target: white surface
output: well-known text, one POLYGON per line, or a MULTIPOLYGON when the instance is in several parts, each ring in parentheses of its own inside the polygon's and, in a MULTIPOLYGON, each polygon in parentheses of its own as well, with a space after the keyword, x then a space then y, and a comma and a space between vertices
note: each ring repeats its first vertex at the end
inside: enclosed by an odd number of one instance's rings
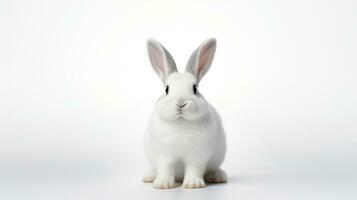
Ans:
POLYGON ((145 197, 159 199, 168 197, 180 199, 206 198, 220 199, 356 199, 357 159, 357 107, 356 54, 357 50, 356 1, 262 1, 122 1, 40 1, 2 0, 0 4, 0 137, 0 199, 141 199, 145 197), (228 152, 223 168, 227 170, 231 182, 225 185, 213 186, 197 191, 184 191, 180 188, 170 191, 157 191, 140 182, 147 165, 143 152, 142 139, 155 100, 163 89, 152 69, 146 54, 145 41, 148 37, 156 38, 163 43, 175 58, 179 68, 183 69, 189 55, 205 39, 213 36, 218 40, 217 54, 212 67, 200 86, 200 90, 222 115, 228 139, 228 152))

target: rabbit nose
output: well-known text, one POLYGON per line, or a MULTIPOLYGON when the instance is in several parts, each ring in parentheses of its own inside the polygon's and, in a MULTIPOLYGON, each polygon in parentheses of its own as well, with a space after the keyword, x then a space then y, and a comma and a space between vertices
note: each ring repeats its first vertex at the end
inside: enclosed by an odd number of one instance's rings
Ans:
POLYGON ((180 108, 182 108, 186 106, 188 104, 186 103, 182 104, 181 105, 179 104, 175 104, 180 108))

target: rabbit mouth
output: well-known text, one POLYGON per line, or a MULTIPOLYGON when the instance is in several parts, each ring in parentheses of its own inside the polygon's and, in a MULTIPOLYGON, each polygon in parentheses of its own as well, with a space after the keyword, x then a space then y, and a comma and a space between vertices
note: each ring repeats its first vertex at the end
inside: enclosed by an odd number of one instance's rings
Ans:
POLYGON ((180 108, 177 108, 176 110, 178 115, 184 115, 184 109, 180 108))
POLYGON ((180 117, 185 118, 186 114, 185 112, 181 111, 177 111, 176 116, 180 118, 180 117))
POLYGON ((177 115, 184 115, 184 112, 182 111, 177 111, 177 115))
POLYGON ((183 112, 177 112, 176 117, 176 119, 182 119, 187 120, 187 115, 183 112))

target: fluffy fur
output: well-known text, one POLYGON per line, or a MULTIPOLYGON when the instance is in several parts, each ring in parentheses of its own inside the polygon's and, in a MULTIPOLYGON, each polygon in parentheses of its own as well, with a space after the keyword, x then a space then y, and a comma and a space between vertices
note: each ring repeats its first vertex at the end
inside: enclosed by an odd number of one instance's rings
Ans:
POLYGON ((219 115, 213 106, 209 104, 199 92, 195 92, 194 87, 198 87, 199 82, 210 67, 215 52, 216 44, 216 39, 209 39, 204 42, 192 55, 189 60, 185 73, 178 73, 174 61, 169 53, 161 44, 154 40, 148 40, 148 50, 151 63, 155 71, 161 79, 167 91, 162 94, 157 101, 156 105, 151 117, 148 130, 145 136, 145 150, 152 167, 148 170, 144 176, 144 182, 153 182, 154 188, 167 189, 175 187, 175 181, 183 181, 182 186, 186 188, 200 188, 205 186, 205 182, 218 183, 227 181, 227 177, 224 171, 219 168, 224 159, 226 150, 226 142, 225 135, 221 120, 219 115))

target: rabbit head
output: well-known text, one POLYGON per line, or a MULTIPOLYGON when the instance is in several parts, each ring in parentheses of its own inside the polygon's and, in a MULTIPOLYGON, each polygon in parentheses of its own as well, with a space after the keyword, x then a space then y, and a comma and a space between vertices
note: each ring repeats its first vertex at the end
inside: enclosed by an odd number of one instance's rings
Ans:
POLYGON ((152 39, 147 40, 147 45, 150 61, 154 70, 158 75, 162 81, 164 87, 163 89, 163 93, 157 101, 155 110, 162 119, 171 121, 179 119, 192 120, 197 120, 203 117, 208 111, 207 102, 200 93, 198 89, 199 82, 209 69, 215 54, 216 44, 216 40, 213 38, 207 40, 196 49, 191 56, 186 67, 185 72, 181 73, 178 73, 175 62, 170 54, 160 43, 152 39))

